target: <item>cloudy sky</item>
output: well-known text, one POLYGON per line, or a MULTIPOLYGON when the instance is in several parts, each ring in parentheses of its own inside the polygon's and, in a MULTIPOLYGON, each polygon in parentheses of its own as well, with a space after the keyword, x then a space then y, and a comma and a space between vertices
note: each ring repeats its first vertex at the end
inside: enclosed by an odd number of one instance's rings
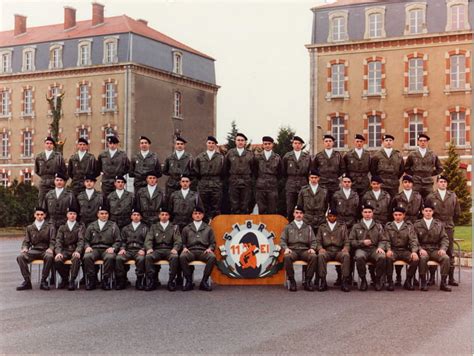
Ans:
MULTIPOLYGON (((191 1, 173 0, 164 1, 122 0, 100 0, 105 6, 105 16, 115 16, 125 14, 133 18, 142 18, 148 20, 150 26, 216 59, 216 72, 217 82, 221 87, 218 94, 217 111, 217 138, 223 141, 230 128, 231 121, 235 120, 239 129, 255 142, 259 142, 262 135, 276 135, 280 126, 290 125, 305 139, 309 139, 309 55, 304 45, 310 43, 312 19, 311 8, 323 0, 307 1, 231 1, 225 0, 215 1, 195 0, 191 1)), ((63 22, 63 6, 69 5, 77 9, 77 21, 91 19, 91 0, 52 1, 48 0, 0 0, 0 30, 12 30, 14 25, 13 15, 17 13, 28 16, 27 26, 36 26, 63 22)))

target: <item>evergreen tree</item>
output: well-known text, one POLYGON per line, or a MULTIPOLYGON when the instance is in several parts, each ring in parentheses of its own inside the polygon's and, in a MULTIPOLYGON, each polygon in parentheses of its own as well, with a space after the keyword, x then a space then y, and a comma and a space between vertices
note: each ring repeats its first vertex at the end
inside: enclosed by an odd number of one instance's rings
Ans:
POLYGON ((231 149, 236 147, 235 140, 235 138, 238 132, 237 126, 235 121, 234 119, 231 123, 231 129, 228 133, 226 138, 227 140, 227 144, 225 145, 227 150, 231 149))
POLYGON ((292 146, 291 141, 295 134, 295 131, 289 126, 285 127, 280 127, 276 141, 277 141, 274 147, 274 151, 279 154, 282 158, 288 152, 292 150, 292 146))
POLYGON ((472 216, 471 209, 472 205, 471 196, 467 184, 467 180, 465 174, 461 168, 460 170, 460 158, 456 151, 456 146, 451 142, 448 152, 448 158, 443 162, 444 166, 444 175, 446 175, 448 179, 448 189, 456 193, 461 207, 461 214, 455 222, 458 225, 470 225, 472 216))

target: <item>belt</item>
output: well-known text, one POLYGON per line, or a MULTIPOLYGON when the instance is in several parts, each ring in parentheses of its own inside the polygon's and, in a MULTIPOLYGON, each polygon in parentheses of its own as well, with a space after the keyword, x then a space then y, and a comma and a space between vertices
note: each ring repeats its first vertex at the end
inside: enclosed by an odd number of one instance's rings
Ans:
POLYGON ((133 242, 128 244, 127 243, 127 247, 137 247, 141 248, 143 245, 139 243, 133 242))

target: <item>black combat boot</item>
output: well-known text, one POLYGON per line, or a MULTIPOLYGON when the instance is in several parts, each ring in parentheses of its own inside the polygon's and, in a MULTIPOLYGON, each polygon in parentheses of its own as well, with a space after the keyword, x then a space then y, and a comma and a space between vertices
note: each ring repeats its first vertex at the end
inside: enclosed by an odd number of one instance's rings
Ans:
POLYGON ((95 275, 93 276, 91 276, 86 279, 86 290, 92 290, 96 289, 97 284, 97 280, 95 275))
POLYGON ((140 290, 144 290, 144 276, 142 275, 139 276, 138 275, 135 284, 135 289, 140 290))
POLYGON ((22 284, 17 287, 16 288, 17 291, 25 290, 29 290, 33 288, 32 287, 31 280, 29 279, 25 279, 22 283, 22 284))
POLYGON ((342 284, 342 277, 341 266, 336 266, 337 278, 335 284, 334 282, 334 286, 341 286, 342 284))
POLYGON ((296 282, 294 278, 290 278, 289 281, 290 286, 289 290, 292 292, 296 292, 297 291, 297 287, 296 282))
MULTIPOLYGON (((387 276, 387 283, 386 290, 389 291, 394 291, 394 285, 393 281, 392 276, 387 276)), ((398 279, 398 276, 397 277, 398 279)), ((400 284, 401 286, 401 283, 400 284)))
POLYGON ((426 279, 426 275, 422 275, 424 276, 420 276, 420 290, 423 291, 428 291, 428 287, 426 279))
POLYGON ((401 286, 402 284, 402 279, 401 274, 403 266, 395 266, 396 273, 396 277, 395 286, 401 286))
POLYGON ((156 290, 157 286, 156 285, 156 280, 153 276, 146 278, 146 282, 145 291, 151 291, 156 290))
POLYGON ((359 288, 360 291, 367 291, 368 287, 368 285, 367 280, 365 276, 364 276, 360 278, 361 280, 359 288))
POLYGON ((412 278, 407 278, 404 283, 403 287, 405 288, 403 289, 410 290, 415 290, 415 288, 412 283, 412 278))
POLYGON ((212 288, 209 282, 209 277, 203 277, 199 286, 199 289, 205 291, 212 291, 212 288))
POLYGON ((352 283, 351 283, 352 281, 350 277, 349 278, 345 278, 342 280, 341 289, 342 291, 346 292, 350 292, 350 287, 352 283))
POLYGON ((43 290, 49 291, 50 289, 49 284, 46 279, 42 279, 40 283, 40 289, 43 290))
POLYGON ((318 290, 318 291, 323 292, 323 291, 327 291, 328 287, 326 279, 326 277, 321 277, 320 280, 320 284, 318 290))
POLYGON ((168 291, 172 291, 170 292, 176 291, 176 285, 175 281, 171 280, 170 280, 167 285, 167 287, 168 291))
POLYGON ((313 286, 311 278, 306 278, 305 282, 303 284, 304 290, 309 291, 314 291, 314 286, 313 286))
POLYGON ((448 284, 451 286, 459 286, 458 282, 455 280, 454 275, 454 267, 450 267, 449 273, 448 284))
POLYGON ((440 290, 448 292, 450 292, 453 290, 449 287, 448 286, 447 281, 447 277, 446 275, 441 277, 440 288, 440 290))
POLYGON ((75 280, 74 279, 70 279, 72 280, 69 280, 68 286, 68 290, 70 291, 74 291, 76 288, 75 284, 75 280))
POLYGON ((115 289, 117 290, 121 290, 126 289, 127 285, 127 280, 124 278, 117 278, 116 283, 115 289))
POLYGON ((191 278, 185 278, 185 283, 182 288, 183 291, 188 291, 193 290, 194 286, 194 284, 191 278))
POLYGON ((61 278, 61 281, 58 286, 58 289, 64 289, 68 286, 69 282, 70 281, 66 278, 61 278))
MULTIPOLYGON (((374 289, 377 291, 381 291, 383 289, 383 285, 382 278, 380 276, 376 276, 374 289)), ((393 287, 393 281, 392 283, 392 289, 393 287)))
POLYGON ((414 275, 413 278, 413 286, 417 287, 421 285, 420 284, 418 280, 414 275))
POLYGON ((101 285, 101 288, 104 290, 110 290, 112 289, 110 283, 110 277, 103 277, 101 285))
POLYGON ((435 271, 431 271, 430 269, 430 277, 427 285, 430 286, 434 285, 436 284, 435 279, 436 273, 436 269, 435 271))

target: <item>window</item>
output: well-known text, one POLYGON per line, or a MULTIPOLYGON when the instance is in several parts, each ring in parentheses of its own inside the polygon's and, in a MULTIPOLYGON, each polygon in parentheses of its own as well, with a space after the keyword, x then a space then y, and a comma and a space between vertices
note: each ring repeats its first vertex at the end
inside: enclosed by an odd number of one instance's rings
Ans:
POLYGON ((450 127, 451 134, 451 141, 457 146, 462 146, 466 145, 466 121, 465 112, 461 112, 451 112, 451 129, 450 127))
POLYGON ((465 28, 465 6, 463 5, 456 5, 451 7, 451 18, 452 30, 461 30, 465 28))
POLYGON ((23 92, 23 116, 33 116, 33 90, 31 89, 25 89, 23 92))
POLYGON ((24 60, 24 71, 32 71, 33 69, 33 51, 27 51, 23 53, 25 57, 24 60))
POLYGON ((424 77, 423 58, 413 58, 408 61, 409 68, 408 73, 408 82, 409 80, 408 86, 409 92, 418 92, 423 91, 423 81, 424 77))
POLYGON ((336 139, 334 145, 335 148, 344 148, 344 143, 345 145, 344 138, 344 133, 345 129, 344 118, 343 116, 336 116, 331 118, 331 133, 334 137, 336 139))
POLYGON ((88 128, 82 127, 81 126, 78 130, 78 138, 81 138, 85 139, 89 141, 89 132, 88 128))
POLYGON ((23 183, 29 185, 33 184, 32 183, 32 176, 31 172, 23 172, 23 183))
POLYGON ((450 89, 464 89, 466 82, 466 60, 464 55, 452 55, 450 58, 450 89))
POLYGON ((77 65, 80 66, 85 66, 90 65, 92 64, 91 59, 91 50, 92 40, 83 40, 79 42, 78 47, 78 61, 77 65))
POLYGON ((405 19, 405 28, 404 35, 414 35, 418 34, 427 33, 426 20, 426 2, 412 2, 414 3, 409 3, 405 5, 406 16, 405 19))
POLYGON ((381 95, 382 91, 382 63, 379 61, 372 61, 368 63, 368 95, 381 95))
POLYGON ((328 42, 332 42, 347 41, 348 39, 347 25, 348 19, 348 12, 345 10, 341 10, 337 11, 329 12, 329 29, 328 42))
POLYGON ((411 114, 409 120, 409 125, 408 129, 409 133, 409 146, 414 148, 417 144, 417 139, 419 134, 423 133, 423 120, 421 115, 419 114, 411 114))
POLYGON ((32 132, 30 131, 24 131, 23 134, 23 157, 28 158, 32 157, 33 156, 32 147, 32 132))
POLYGON ((63 67, 62 58, 62 44, 58 44, 51 47, 50 48, 50 56, 49 69, 60 69, 63 67))
POLYGON ((0 186, 2 186, 4 188, 8 188, 9 184, 9 177, 7 173, 0 173, 0 186))
POLYGON ((0 157, 3 159, 8 159, 9 157, 9 134, 6 132, 4 132, 0 134, 1 138, 1 153, 0 151, 1 156, 0 157))
POLYGON ((116 37, 107 37, 104 41, 104 46, 103 63, 105 64, 110 63, 114 63, 118 62, 117 52, 118 44, 118 36, 116 37))
POLYGON ((452 31, 469 30, 470 28, 468 13, 468 0, 446 0, 447 4, 447 14, 446 31, 452 31))
POLYGON ((116 100, 115 96, 116 96, 115 88, 115 84, 111 82, 105 84, 105 107, 106 111, 114 111, 116 108, 116 100))
POLYGON ((12 72, 11 61, 12 63, 11 57, 12 59, 12 50, 6 50, 0 52, 1 63, 0 64, 0 73, 10 73, 12 72))
POLYGON ((344 94, 345 69, 345 68, 344 64, 333 64, 331 67, 331 85, 332 83, 331 89, 332 87, 331 95, 334 96, 343 96, 344 94))
POLYGON ((4 91, 0 91, 0 117, 9 117, 10 115, 10 92, 7 90, 2 90, 4 91))
POLYGON ((369 15, 369 36, 370 38, 374 38, 381 37, 382 23, 382 15, 378 13, 373 14, 369 15))
POLYGON ((173 73, 182 75, 182 53, 180 52, 174 51, 173 54, 173 73))
POLYGON ((56 86, 51 87, 51 96, 54 97, 61 95, 62 91, 60 86, 56 85, 56 86))
POLYGON ((179 91, 175 91, 174 96, 174 117, 177 118, 182 118, 182 96, 180 92, 179 91))
POLYGON ((380 142, 381 142, 381 133, 382 129, 381 116, 377 115, 368 115, 368 147, 373 148, 378 147, 380 142))
POLYGON ((410 10, 409 16, 410 20, 409 25, 409 33, 412 34, 418 34, 422 32, 423 18, 423 10, 420 9, 410 10))
POLYGON ((81 113, 87 112, 90 110, 89 93, 89 88, 88 84, 81 84, 79 88, 79 112, 83 112, 81 113))

